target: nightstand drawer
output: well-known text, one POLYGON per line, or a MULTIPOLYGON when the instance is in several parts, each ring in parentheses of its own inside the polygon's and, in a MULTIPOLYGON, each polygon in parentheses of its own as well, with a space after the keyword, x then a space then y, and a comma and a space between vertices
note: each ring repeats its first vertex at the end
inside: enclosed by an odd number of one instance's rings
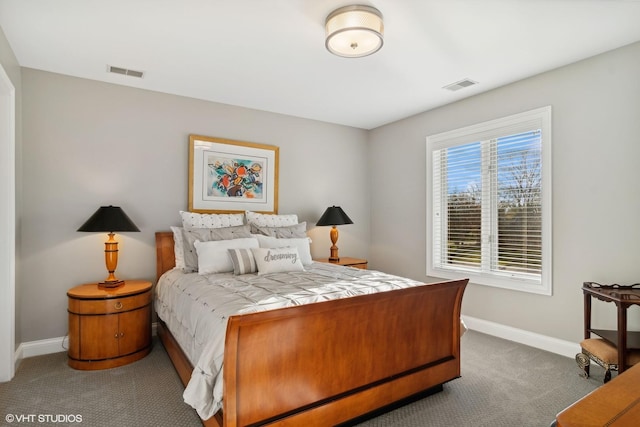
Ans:
POLYGON ((314 259, 314 261, 318 262, 335 264, 345 266, 362 269, 368 269, 368 261, 365 259, 356 258, 348 257, 342 257, 337 261, 332 261, 328 258, 314 259))
POLYGON ((108 314, 129 311, 151 304, 151 292, 144 292, 146 293, 127 297, 95 300, 77 299, 70 298, 68 302, 68 309, 70 313, 79 314, 108 314))
POLYGON ((368 269, 368 263, 366 262, 362 263, 352 264, 348 264, 348 266, 355 268, 364 269, 368 269))

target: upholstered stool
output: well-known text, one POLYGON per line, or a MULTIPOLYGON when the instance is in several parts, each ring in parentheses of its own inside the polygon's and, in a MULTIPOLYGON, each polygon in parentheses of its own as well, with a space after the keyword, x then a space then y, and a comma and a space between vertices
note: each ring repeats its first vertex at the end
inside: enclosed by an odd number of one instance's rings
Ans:
MULTIPOLYGON (((597 338, 584 339, 580 344, 583 352, 576 354, 576 361, 578 365, 583 371, 583 376, 588 379, 589 373, 590 362, 593 361, 605 369, 604 383, 608 382, 611 378, 611 370, 618 371, 618 351, 616 347, 603 339, 597 338)), ((626 364, 630 366, 640 362, 640 350, 628 350, 626 357, 626 364)))

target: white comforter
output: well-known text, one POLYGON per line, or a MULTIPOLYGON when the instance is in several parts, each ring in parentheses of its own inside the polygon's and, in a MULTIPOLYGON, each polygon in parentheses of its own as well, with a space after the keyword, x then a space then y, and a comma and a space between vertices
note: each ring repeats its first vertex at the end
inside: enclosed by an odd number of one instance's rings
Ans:
POLYGON ((404 288, 423 284, 416 281, 375 271, 341 267, 336 265, 315 262, 303 272, 277 273, 262 275, 252 274, 235 276, 231 273, 202 275, 196 273, 186 274, 176 269, 167 272, 160 279, 156 288, 156 310, 158 315, 167 325, 195 368, 183 395, 185 402, 194 407, 202 419, 208 419, 222 407, 222 372, 225 334, 229 315, 248 313, 404 288))

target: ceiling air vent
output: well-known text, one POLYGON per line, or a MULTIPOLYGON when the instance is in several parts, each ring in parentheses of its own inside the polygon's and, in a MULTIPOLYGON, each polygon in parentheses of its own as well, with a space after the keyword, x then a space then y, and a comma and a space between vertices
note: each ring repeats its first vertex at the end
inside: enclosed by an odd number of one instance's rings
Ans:
POLYGON ((457 82, 444 86, 443 89, 446 89, 452 91, 456 91, 479 83, 469 79, 464 79, 457 82))
POLYGON ((143 77, 144 73, 141 71, 132 70, 119 67, 112 66, 108 66, 108 72, 125 75, 134 77, 141 78, 143 77))

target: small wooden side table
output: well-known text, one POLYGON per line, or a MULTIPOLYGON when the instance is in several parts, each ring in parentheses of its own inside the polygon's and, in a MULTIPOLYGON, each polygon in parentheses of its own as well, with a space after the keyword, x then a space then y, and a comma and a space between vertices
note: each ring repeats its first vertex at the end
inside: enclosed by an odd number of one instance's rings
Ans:
POLYGON ((584 296, 584 335, 585 339, 589 339, 592 333, 602 338, 617 348, 618 356, 617 365, 618 373, 621 374, 627 368, 626 363, 627 353, 631 350, 636 350, 640 349, 640 332, 627 332, 627 309, 633 305, 640 305, 640 287, 635 286, 605 285, 601 285, 591 282, 585 282, 582 288, 584 296), (617 330, 613 330, 593 329, 591 323, 591 309, 592 297, 605 302, 613 302, 617 308, 617 330))
POLYGON ((129 280, 116 288, 104 288, 95 283, 89 283, 74 287, 67 292, 68 300, 69 334, 68 364, 73 368, 83 370, 94 370, 111 368, 125 365, 145 357, 151 351, 151 282, 140 280, 129 280))
POLYGON ((366 259, 362 259, 349 257, 340 257, 339 261, 331 261, 327 258, 315 259, 313 260, 317 262, 329 263, 363 269, 368 269, 368 262, 366 259))

